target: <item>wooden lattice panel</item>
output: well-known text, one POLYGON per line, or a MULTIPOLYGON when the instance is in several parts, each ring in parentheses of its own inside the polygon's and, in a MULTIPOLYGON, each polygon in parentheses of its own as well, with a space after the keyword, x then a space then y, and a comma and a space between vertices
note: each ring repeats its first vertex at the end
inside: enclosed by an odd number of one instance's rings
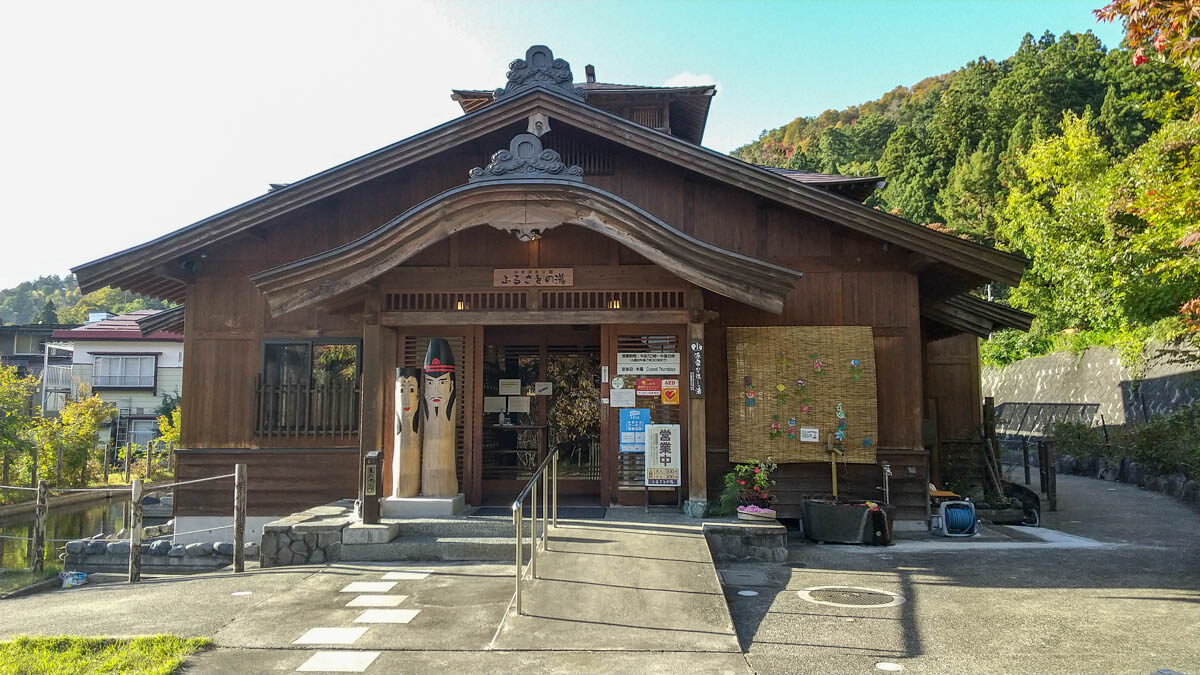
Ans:
POLYGON ((840 421, 844 421, 843 438, 834 442, 845 451, 845 463, 875 463, 878 432, 876 376, 872 328, 861 326, 783 326, 779 327, 732 327, 727 329, 730 458, 734 461, 771 458, 777 463, 827 462, 826 437, 837 435, 840 421), (802 441, 802 427, 819 429, 819 442, 802 441), (837 415, 839 402, 845 418, 837 415))
POLYGON ((543 310, 598 310, 611 309, 618 310, 653 309, 685 309, 684 291, 672 290, 605 291, 550 290, 541 292, 540 303, 543 310))
POLYGON ((480 291, 476 292, 402 292, 385 294, 385 311, 440 311, 459 310, 464 311, 528 309, 528 294, 524 291, 480 291))

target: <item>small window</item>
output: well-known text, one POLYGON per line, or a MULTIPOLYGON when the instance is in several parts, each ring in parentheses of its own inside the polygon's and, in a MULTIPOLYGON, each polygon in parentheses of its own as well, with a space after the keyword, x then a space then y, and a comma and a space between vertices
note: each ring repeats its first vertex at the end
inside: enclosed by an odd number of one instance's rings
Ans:
POLYGON ((17 355, 37 355, 42 353, 42 343, 41 336, 33 333, 16 333, 14 336, 14 348, 13 353, 17 355))
POLYGON ((263 372, 257 389, 256 412, 258 433, 263 435, 344 434, 358 432, 358 408, 359 344, 355 342, 279 342, 266 342, 264 346, 263 372))
POLYGON ((93 386, 101 388, 142 388, 151 389, 155 388, 156 356, 152 355, 96 355, 94 359, 93 386))
POLYGON ((134 420, 130 420, 129 437, 131 442, 139 445, 144 448, 159 435, 159 432, 156 420, 148 419, 138 419, 134 420))

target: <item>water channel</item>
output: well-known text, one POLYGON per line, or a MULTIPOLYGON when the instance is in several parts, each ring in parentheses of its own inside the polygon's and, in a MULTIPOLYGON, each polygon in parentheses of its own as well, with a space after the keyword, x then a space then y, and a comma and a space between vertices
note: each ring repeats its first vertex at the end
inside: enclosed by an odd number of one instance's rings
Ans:
MULTIPOLYGON (((77 539, 103 533, 115 533, 126 527, 129 514, 129 498, 125 496, 57 507, 51 506, 48 512, 47 528, 46 561, 54 562, 65 542, 54 539, 77 539)), ((0 540, 0 568, 30 568, 32 542, 5 538, 0 540)), ((0 535, 7 537, 32 537, 34 517, 33 511, 0 519, 0 535)))

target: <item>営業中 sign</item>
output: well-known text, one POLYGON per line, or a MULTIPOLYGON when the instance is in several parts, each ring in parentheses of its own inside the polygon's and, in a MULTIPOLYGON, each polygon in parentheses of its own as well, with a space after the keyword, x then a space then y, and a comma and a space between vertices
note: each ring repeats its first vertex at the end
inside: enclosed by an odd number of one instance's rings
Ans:
POLYGON ((680 424, 648 424, 645 429, 645 485, 650 486, 681 486, 680 439, 680 424))

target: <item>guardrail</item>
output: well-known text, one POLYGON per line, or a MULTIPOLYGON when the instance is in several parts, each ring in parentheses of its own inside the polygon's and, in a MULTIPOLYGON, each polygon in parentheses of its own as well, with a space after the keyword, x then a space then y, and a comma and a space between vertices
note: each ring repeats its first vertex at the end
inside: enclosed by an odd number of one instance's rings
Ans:
POLYGON ((522 614, 522 583, 524 574, 523 555, 524 538, 523 533, 523 509, 526 497, 531 497, 530 530, 530 577, 537 579, 538 529, 538 481, 542 482, 541 535, 541 546, 543 551, 548 551, 548 527, 557 527, 558 505, 558 449, 554 448, 543 460, 533 474, 529 481, 512 503, 512 508, 515 531, 515 592, 514 599, 517 615, 522 614))
MULTIPOLYGON (((234 530, 233 566, 235 572, 244 572, 245 549, 246 485, 246 464, 237 464, 233 473, 155 486, 155 490, 160 490, 209 481, 234 478, 233 515, 235 524, 186 532, 175 532, 173 536, 230 528, 234 530)), ((39 478, 37 487, 29 487, 0 485, 0 489, 11 489, 37 492, 33 537, 2 536, 6 539, 20 539, 32 542, 32 568, 35 573, 40 573, 44 566, 45 545, 46 541, 69 541, 64 539, 48 540, 45 535, 48 516, 48 498, 50 493, 113 492, 114 488, 51 488, 47 480, 39 478)), ((130 542, 128 583, 138 582, 141 576, 142 505, 143 479, 135 479, 129 487, 131 493, 129 538, 121 540, 130 542)))

